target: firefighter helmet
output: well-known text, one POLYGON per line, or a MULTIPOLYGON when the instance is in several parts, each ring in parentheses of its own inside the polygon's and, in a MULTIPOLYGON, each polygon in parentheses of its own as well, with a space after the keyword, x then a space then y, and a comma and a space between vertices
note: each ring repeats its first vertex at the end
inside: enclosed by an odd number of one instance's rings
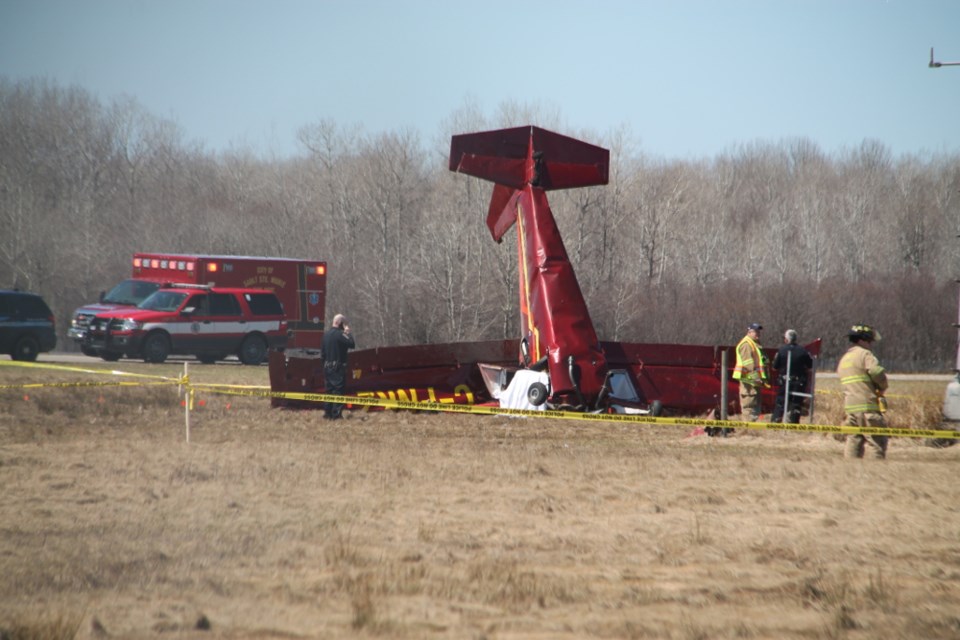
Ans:
POLYGON ((862 324, 852 325, 848 333, 848 337, 853 341, 864 340, 869 342, 878 341, 882 338, 878 331, 868 325, 862 324))

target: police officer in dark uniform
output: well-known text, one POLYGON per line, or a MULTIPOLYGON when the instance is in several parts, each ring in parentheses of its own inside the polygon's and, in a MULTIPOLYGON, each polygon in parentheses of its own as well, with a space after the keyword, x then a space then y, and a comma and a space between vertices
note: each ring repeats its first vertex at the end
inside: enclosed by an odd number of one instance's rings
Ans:
MULTIPOLYGON (((342 395, 345 388, 348 350, 355 348, 355 342, 345 318, 342 314, 337 314, 333 319, 331 328, 326 331, 323 337, 321 356, 324 363, 325 393, 333 395, 342 395)), ((324 404, 324 419, 340 419, 342 415, 343 404, 329 402, 324 404)))
POLYGON ((813 366, 812 358, 807 350, 797 343, 798 335, 794 329, 788 329, 784 335, 784 345, 780 347, 772 365, 773 369, 777 372, 777 382, 778 386, 774 411, 771 418, 771 422, 776 423, 783 422, 785 417, 787 423, 798 424, 802 407, 802 398, 793 395, 794 392, 806 392, 809 378, 809 374, 813 366), (790 396, 789 401, 785 396, 789 390, 790 396))

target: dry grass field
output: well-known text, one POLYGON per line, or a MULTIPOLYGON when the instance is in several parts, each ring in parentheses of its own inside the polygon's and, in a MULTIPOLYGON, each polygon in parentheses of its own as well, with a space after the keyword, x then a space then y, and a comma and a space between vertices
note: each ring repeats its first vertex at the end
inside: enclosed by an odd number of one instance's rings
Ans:
MULTIPOLYGON (((683 426, 613 426, 567 421, 394 412, 354 413, 339 423, 324 422, 318 412, 274 410, 263 399, 203 394, 192 418, 191 442, 186 443, 182 409, 174 387, 0 390, 0 638, 375 638, 652 638, 698 640, 721 638, 960 638, 960 446, 935 450, 910 437, 894 440, 887 461, 849 461, 833 436, 742 430, 727 439, 694 436, 683 426)), ((943 382, 894 382, 890 426, 933 426, 942 400, 943 382)), ((266 368, 190 365, 192 381, 267 384, 266 368)), ((92 380, 89 375, 0 366, 0 383, 92 380)), ((838 397, 825 392, 819 399, 817 422, 839 421, 838 397)), ((179 367, 120 362, 111 368, 176 376, 179 367)))

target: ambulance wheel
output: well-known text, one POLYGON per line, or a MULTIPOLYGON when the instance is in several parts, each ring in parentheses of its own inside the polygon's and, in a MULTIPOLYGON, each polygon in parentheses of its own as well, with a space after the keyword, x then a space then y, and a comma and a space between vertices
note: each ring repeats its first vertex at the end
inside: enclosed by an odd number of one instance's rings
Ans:
POLYGON ((99 354, 101 358, 105 361, 110 362, 116 362, 121 358, 122 354, 117 352, 105 351, 99 354))
POLYGON ((249 335, 243 340, 238 353, 238 357, 243 364, 250 365, 258 365, 262 363, 266 355, 267 346, 263 338, 253 335, 249 335))
POLYGON ((168 337, 162 333, 157 332, 148 335, 143 344, 142 351, 142 356, 145 361, 151 363, 164 363, 168 356, 170 351, 170 345, 168 337))
POLYGON ((540 382, 535 382, 528 388, 528 400, 532 406, 540 406, 546 402, 548 395, 547 386, 540 382))

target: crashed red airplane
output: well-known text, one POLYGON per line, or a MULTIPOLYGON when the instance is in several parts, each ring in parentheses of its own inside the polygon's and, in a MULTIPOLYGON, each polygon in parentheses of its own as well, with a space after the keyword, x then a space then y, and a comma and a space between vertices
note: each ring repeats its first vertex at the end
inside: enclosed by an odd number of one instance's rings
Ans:
MULTIPOLYGON (((728 411, 738 412, 737 383, 731 378, 736 355, 732 346, 624 343, 599 340, 546 196, 546 191, 608 184, 609 150, 532 126, 452 136, 449 170, 495 182, 486 224, 498 243, 512 226, 517 227, 520 316, 519 336, 508 340, 372 348, 350 352, 345 395, 463 404, 496 402, 514 408, 544 407, 583 411, 662 412, 678 415, 698 415, 721 407, 721 379, 728 380, 728 411), (722 362, 726 361, 728 371, 722 376, 722 362)), ((270 379, 273 392, 323 393, 323 366, 318 351, 289 350, 270 354, 270 379)), ((761 397, 765 413, 771 411, 774 399, 771 389, 761 397)), ((298 402, 275 397, 274 406, 304 406, 298 402)), ((815 357, 821 348, 819 339, 806 347, 815 357)))

